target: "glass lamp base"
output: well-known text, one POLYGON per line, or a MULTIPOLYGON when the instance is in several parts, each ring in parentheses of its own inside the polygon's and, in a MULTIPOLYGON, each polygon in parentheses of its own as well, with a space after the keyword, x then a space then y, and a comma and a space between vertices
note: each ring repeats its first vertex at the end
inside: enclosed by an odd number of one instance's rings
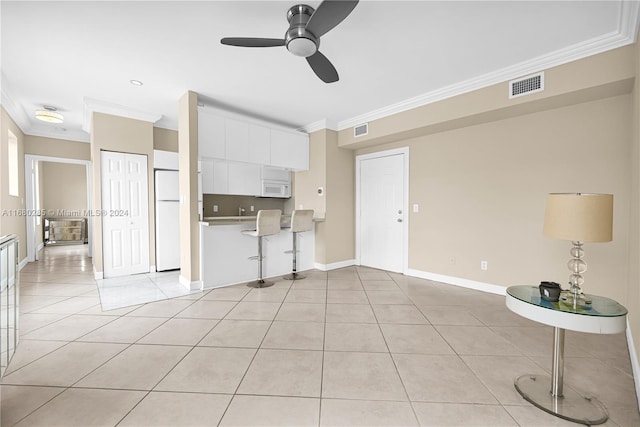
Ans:
POLYGON ((590 308, 592 303, 591 299, 583 293, 574 294, 571 290, 566 290, 561 292, 559 300, 562 303, 566 304, 571 305, 575 308, 579 307, 586 308, 590 308))
POLYGON ((584 396, 573 390, 565 386, 563 392, 563 396, 553 396, 550 391, 551 387, 551 378, 546 375, 524 375, 517 378, 514 383, 515 387, 522 397, 537 407, 553 415, 570 421, 587 425, 597 425, 606 422, 608 418, 607 412, 603 405, 596 399, 592 397, 584 396))

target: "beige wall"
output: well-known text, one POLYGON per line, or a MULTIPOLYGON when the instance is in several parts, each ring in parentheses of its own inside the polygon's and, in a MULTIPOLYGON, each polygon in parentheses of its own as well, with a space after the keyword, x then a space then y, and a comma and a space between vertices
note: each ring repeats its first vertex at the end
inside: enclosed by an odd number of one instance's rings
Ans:
POLYGON ((173 130, 153 127, 153 143, 154 149, 159 150, 178 152, 178 132, 173 130))
POLYGON ((338 136, 335 131, 327 130, 321 130, 311 134, 309 141, 309 171, 294 173, 294 208, 314 209, 316 216, 324 216, 326 221, 316 223, 315 246, 315 262, 324 265, 353 260, 355 256, 354 188, 355 176, 355 168, 353 150, 338 148, 338 136), (324 189, 323 195, 319 196, 317 191, 320 186, 324 189))
POLYGON ((589 267, 584 288, 588 291, 623 301, 627 298, 630 190, 631 169, 628 161, 631 139, 630 95, 624 95, 417 138, 379 147, 383 149, 407 145, 410 150, 410 180, 409 205, 418 204, 421 212, 409 214, 409 268, 508 287, 513 284, 538 284, 542 279, 567 283, 570 243, 542 237, 542 226, 546 195, 551 192, 598 192, 614 194, 614 240, 610 243, 586 244, 586 258, 589 267), (481 260, 488 261, 488 271, 480 271, 481 260))
MULTIPOLYGON (((635 58, 636 76, 634 89, 632 95, 632 137, 629 161, 631 169, 631 201, 629 238, 630 236, 629 253, 629 265, 628 294, 625 304, 630 312, 628 318, 635 346, 635 353, 640 356, 640 43, 636 43, 635 50, 635 58)), ((637 377, 635 381, 640 381, 637 377)))
POLYGON ((25 154, 39 155, 44 156, 84 160, 91 160, 91 145, 87 143, 65 140, 37 136, 25 135, 25 154))
MULTIPOLYGON (((292 174, 293 184, 293 209, 313 209, 316 216, 324 216, 326 209, 326 196, 318 196, 317 189, 326 186, 326 146, 327 130, 320 130, 309 135, 309 169, 306 171, 296 172, 292 174)), ((321 223, 316 223, 315 230, 315 262, 322 264, 326 264, 326 251, 324 235, 325 224, 321 223)))
POLYGON ((26 224, 24 215, 19 215, 25 208, 24 153, 24 144, 25 138, 23 133, 7 113, 3 107, 0 107, 0 236, 8 234, 16 234, 19 240, 19 258, 22 262, 26 257, 26 224), (8 170, 9 160, 7 156, 9 135, 8 134, 9 130, 17 137, 18 143, 18 174, 19 178, 18 187, 19 193, 18 197, 9 195, 8 170))
MULTIPOLYGON (((91 143, 92 178, 92 210, 98 210, 102 209, 101 174, 100 159, 102 150, 146 155, 148 172, 149 236, 149 246, 150 264, 155 265, 155 229, 153 196, 154 192, 153 165, 153 128, 152 123, 100 113, 94 113, 92 120, 91 143)), ((95 272, 103 272, 102 231, 102 222, 100 217, 93 217, 93 261, 95 272)))
POLYGON ((76 211, 81 214, 75 216, 81 216, 88 209, 87 202, 87 192, 86 167, 82 165, 51 162, 39 162, 41 168, 39 177, 43 180, 42 197, 41 205, 43 209, 47 209, 71 211, 76 211))

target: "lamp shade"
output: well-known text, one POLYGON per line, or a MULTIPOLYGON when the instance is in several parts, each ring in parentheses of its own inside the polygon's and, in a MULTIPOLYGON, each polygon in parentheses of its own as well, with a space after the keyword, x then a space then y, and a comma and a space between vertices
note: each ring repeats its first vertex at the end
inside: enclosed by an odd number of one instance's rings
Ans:
POLYGON ((609 194, 563 193, 553 193, 548 195, 545 214, 543 234, 549 237, 573 241, 586 242, 607 242, 612 240, 613 206, 613 195, 609 194))

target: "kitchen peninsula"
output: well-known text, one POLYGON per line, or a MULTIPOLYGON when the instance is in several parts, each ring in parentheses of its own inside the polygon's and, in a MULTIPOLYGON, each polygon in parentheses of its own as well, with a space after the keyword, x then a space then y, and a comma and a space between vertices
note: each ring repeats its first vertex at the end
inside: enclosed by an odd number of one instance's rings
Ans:
MULTIPOLYGON (((248 259, 257 255, 257 242, 255 238, 242 234, 241 231, 255 229, 256 216, 221 216, 217 217, 206 217, 200 224, 200 234, 201 274, 204 289, 218 287, 247 282, 257 279, 258 274, 258 265, 256 260, 248 259)), ((291 252, 292 246, 292 234, 289 227, 290 215, 283 215, 281 233, 265 237, 263 241, 264 265, 264 277, 277 277, 292 272, 292 256, 291 252)), ((314 268, 315 233, 315 230, 298 234, 297 247, 298 245, 297 270, 302 271, 314 268)), ((314 222, 322 221, 322 218, 314 218, 314 222)))

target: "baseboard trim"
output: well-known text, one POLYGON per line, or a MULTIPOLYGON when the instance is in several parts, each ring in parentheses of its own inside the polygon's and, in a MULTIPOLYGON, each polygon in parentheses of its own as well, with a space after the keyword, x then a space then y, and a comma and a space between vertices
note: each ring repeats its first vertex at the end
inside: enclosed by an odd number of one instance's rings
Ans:
POLYGON ((631 363, 632 367, 632 371, 638 404, 640 407, 640 365, 634 342, 630 324, 627 316, 627 322, 626 335, 629 353, 631 363))
POLYGON ((19 262, 18 267, 18 271, 21 271, 28 263, 28 258, 26 257, 21 261, 19 262))
POLYGON ((38 252, 44 248, 44 242, 42 242, 37 246, 37 250, 38 252))
POLYGON ((408 269, 406 275, 410 276, 444 283, 477 290, 500 295, 506 295, 506 288, 502 286, 472 280, 449 276, 412 269, 408 269))
POLYGON ((181 275, 179 277, 179 283, 184 286, 187 290, 192 291, 198 291, 203 289, 203 281, 200 280, 196 281, 192 281, 188 279, 181 275))
POLYGON ((155 272, 157 272, 156 266, 154 265, 150 265, 149 271, 150 273, 155 272))
POLYGON ((340 261, 338 262, 327 264, 314 263, 314 268, 323 271, 328 271, 332 270, 351 266, 355 265, 355 259, 351 259, 351 260, 340 261))
POLYGON ((97 280, 102 280, 104 277, 104 273, 101 271, 99 272, 95 270, 95 265, 93 270, 94 274, 94 279, 97 280))

